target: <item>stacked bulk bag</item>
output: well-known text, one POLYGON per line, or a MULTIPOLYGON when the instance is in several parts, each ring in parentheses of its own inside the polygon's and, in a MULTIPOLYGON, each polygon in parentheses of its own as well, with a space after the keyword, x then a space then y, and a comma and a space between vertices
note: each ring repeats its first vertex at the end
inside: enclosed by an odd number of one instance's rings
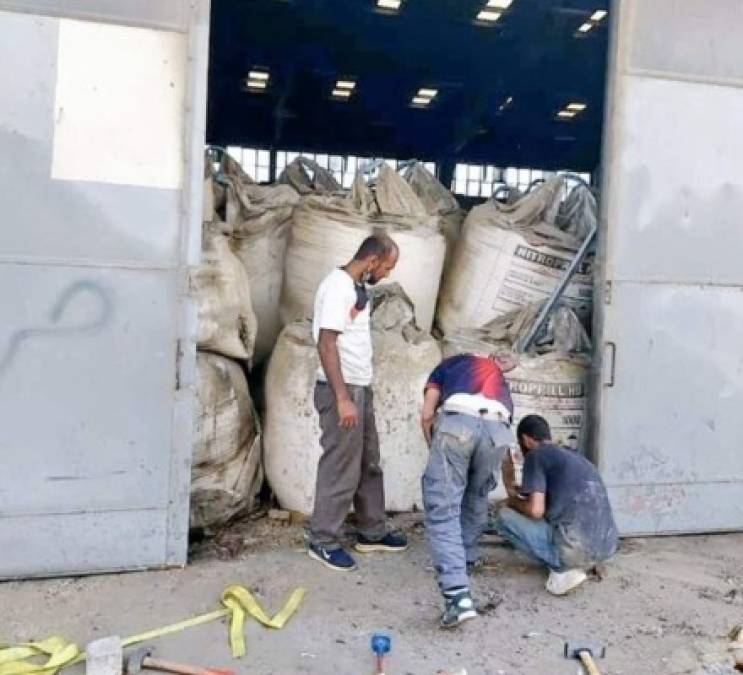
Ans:
POLYGON ((300 156, 291 162, 284 170, 279 177, 278 182, 290 186, 301 195, 309 195, 343 193, 343 189, 330 172, 320 166, 314 161, 308 158, 300 156))
POLYGON ((291 186, 279 184, 266 186, 257 185, 238 168, 233 167, 227 176, 226 211, 227 223, 231 230, 231 247, 243 266, 249 279, 252 305, 257 318, 257 329, 254 362, 259 363, 269 356, 281 328, 279 305, 283 280, 284 263, 293 209, 299 201, 299 195, 291 186))
POLYGON ((263 481, 259 422, 249 393, 245 374, 238 363, 215 354, 198 351, 195 408, 194 415, 195 425, 190 514, 190 524, 193 529, 209 530, 225 523, 238 513, 251 507, 255 501, 263 481))
MULTIPOLYGON (((374 350, 374 397, 387 509, 393 511, 406 511, 421 507, 420 479, 427 461, 428 449, 419 427, 423 388, 430 372, 440 361, 441 353, 437 343, 425 332, 418 329, 414 322, 412 305, 396 284, 375 290, 372 297, 372 338, 374 350)), ((319 360, 312 337, 310 320, 288 324, 281 334, 269 364, 266 380, 267 415, 264 432, 264 459, 267 478, 282 507, 308 514, 312 512, 317 465, 321 453, 319 420, 313 404, 313 394, 319 360)))
POLYGON ((465 212, 460 206, 455 196, 432 174, 425 167, 421 162, 413 161, 405 168, 403 176, 423 204, 428 214, 435 216, 439 219, 440 229, 447 241, 447 260, 444 268, 448 270, 448 262, 454 250, 455 245, 460 235, 461 227, 465 217, 465 212))
POLYGON ((281 316, 284 323, 312 317, 315 293, 322 279, 334 268, 346 263, 353 257, 362 241, 376 230, 382 230, 391 236, 400 247, 400 258, 388 281, 399 283, 414 304, 417 325, 424 330, 431 329, 446 249, 445 239, 438 231, 436 219, 428 215, 422 203, 405 181, 386 165, 381 167, 374 191, 358 177, 350 196, 312 196, 305 198, 295 210, 286 261, 281 303, 281 316))
POLYGON ((228 239, 224 232, 224 223, 204 223, 202 243, 202 261, 193 278, 198 306, 198 348, 235 358, 250 360, 253 354, 257 330, 256 319, 252 304, 249 279, 241 263, 231 250, 228 239))
POLYGON ((529 331, 543 303, 537 303, 509 313, 478 329, 461 329, 445 336, 443 344, 444 357, 462 353, 509 355, 517 361, 517 367, 506 375, 513 398, 515 424, 526 414, 539 414, 548 421, 552 429, 554 442, 570 447, 583 449, 585 441, 585 426, 591 343, 577 316, 569 307, 564 305, 557 308, 537 337, 533 350, 525 354, 512 354, 512 347, 529 331))
MULTIPOLYGON (((492 199, 472 210, 466 220, 442 289, 437 312, 437 323, 445 334, 462 327, 479 327, 512 310, 547 298, 557 285, 581 243, 580 238, 556 226, 565 179, 556 176, 513 204, 501 204, 492 199)), ((583 262, 563 293, 562 299, 584 320, 590 315, 592 303, 592 264, 590 258, 583 262)))

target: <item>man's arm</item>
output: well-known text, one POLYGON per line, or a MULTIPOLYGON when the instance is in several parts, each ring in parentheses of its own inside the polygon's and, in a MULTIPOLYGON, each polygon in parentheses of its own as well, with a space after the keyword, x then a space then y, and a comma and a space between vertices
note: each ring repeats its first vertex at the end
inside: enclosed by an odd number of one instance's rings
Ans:
POLYGON ((321 329, 319 334, 318 349, 320 360, 329 385, 335 396, 340 426, 344 428, 352 428, 358 424, 358 411, 351 397, 343 377, 340 359, 337 346, 338 332, 333 330, 321 329))
POLYGON ((517 495, 509 497, 507 502, 507 506, 530 518, 536 520, 543 519, 545 512, 545 494, 541 492, 532 492, 524 499, 517 495))
POLYGON ((424 402, 421 415, 421 425, 424 436, 429 447, 432 441, 432 429, 435 418, 436 410, 442 393, 438 387, 430 386, 426 388, 424 395, 424 402))

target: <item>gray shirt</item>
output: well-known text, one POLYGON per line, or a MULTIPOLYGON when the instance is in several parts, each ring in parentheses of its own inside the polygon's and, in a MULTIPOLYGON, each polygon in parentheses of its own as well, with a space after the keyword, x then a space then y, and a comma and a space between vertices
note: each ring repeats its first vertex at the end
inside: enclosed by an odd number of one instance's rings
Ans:
POLYGON ((538 448, 526 453, 523 467, 522 493, 542 492, 546 497, 545 519, 555 528, 556 543, 566 563, 582 564, 587 561, 599 561, 608 558, 617 550, 618 534, 605 486, 594 465, 575 451, 550 444, 544 444, 538 448))

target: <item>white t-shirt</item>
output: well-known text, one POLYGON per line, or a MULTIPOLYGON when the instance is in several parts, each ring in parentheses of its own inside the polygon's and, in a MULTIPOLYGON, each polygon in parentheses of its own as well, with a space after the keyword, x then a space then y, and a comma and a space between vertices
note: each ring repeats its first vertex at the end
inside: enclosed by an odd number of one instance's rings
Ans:
MULTIPOLYGON (((372 346, 370 328, 370 305, 369 301, 361 312, 356 309, 357 295, 352 277, 342 269, 335 269, 321 282, 315 297, 313 328, 314 341, 318 342, 321 328, 339 332, 337 343, 344 381, 350 385, 367 386, 372 383, 372 346)), ((321 364, 318 373, 318 380, 328 381, 321 364)))

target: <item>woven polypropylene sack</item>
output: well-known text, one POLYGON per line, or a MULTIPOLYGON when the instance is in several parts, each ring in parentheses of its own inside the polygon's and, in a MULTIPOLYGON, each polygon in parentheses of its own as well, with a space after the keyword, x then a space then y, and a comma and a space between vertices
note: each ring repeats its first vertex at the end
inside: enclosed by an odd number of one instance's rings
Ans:
POLYGON ((215 354, 199 352, 197 356, 197 372, 194 417, 195 422, 191 496, 191 528, 208 529, 224 523, 241 511, 248 510, 254 503, 263 481, 260 441, 260 427, 243 370, 238 363, 215 354))
MULTIPOLYGON (((462 233, 443 283, 437 311, 437 322, 444 334, 465 327, 478 327, 514 309, 547 298, 558 284, 581 242, 554 225, 562 182, 557 178, 545 183, 513 205, 501 205, 491 200, 471 210, 464 224, 462 233)), ((592 264, 590 257, 580 265, 561 298, 583 318, 590 316, 593 290, 592 264)))
MULTIPOLYGON (((325 197, 311 197, 304 200, 294 212, 293 222, 287 254, 281 304, 281 319, 285 323, 312 317, 316 290, 325 276, 335 268, 349 262, 364 239, 378 229, 387 232, 400 247, 400 255, 396 266, 386 283, 399 283, 413 302, 418 326, 428 331, 432 324, 446 249, 445 239, 438 231, 435 218, 427 215, 364 213, 360 202, 348 199, 325 197)), ((387 206, 400 202, 400 196, 412 195, 412 199, 418 200, 404 181, 393 172, 382 172, 377 185, 378 195, 387 206), (385 187, 380 194, 380 186, 391 183, 395 189, 395 180, 400 181, 408 192, 385 187)))
MULTIPOLYGON (((440 361, 441 353, 437 343, 426 333, 412 325, 412 307, 395 296, 383 300, 372 312, 372 338, 374 350, 374 399, 386 498, 386 508, 391 511, 406 511, 421 507, 420 479, 428 459, 428 448, 420 430, 419 419, 423 388, 430 372, 440 361)), ((313 395, 319 361, 308 321, 290 324, 283 330, 270 361, 266 378, 267 413, 264 431, 264 460, 268 480, 282 507, 308 514, 312 511, 318 458, 321 454, 319 419, 313 403, 313 395)))
POLYGON ((432 174, 419 162, 414 162, 406 168, 403 176, 425 207, 428 213, 438 218, 440 230, 447 240, 447 257, 444 268, 447 269, 457 241, 458 241, 465 216, 465 212, 460 206, 455 196, 432 174))
POLYGON ((198 346, 202 349, 241 359, 250 359, 253 353, 257 329, 257 323, 252 304, 249 279, 243 265, 230 249, 228 238, 220 232, 217 226, 205 225, 203 235, 202 262, 194 275, 194 282, 198 304, 198 346))
POLYGON ((242 201, 232 229, 231 247, 243 265, 249 278, 252 303, 257 319, 257 331, 253 363, 259 363, 269 356, 281 328, 280 303, 285 261, 293 211, 300 198, 294 189, 286 185, 263 186, 255 185, 244 185, 242 191, 242 201))

